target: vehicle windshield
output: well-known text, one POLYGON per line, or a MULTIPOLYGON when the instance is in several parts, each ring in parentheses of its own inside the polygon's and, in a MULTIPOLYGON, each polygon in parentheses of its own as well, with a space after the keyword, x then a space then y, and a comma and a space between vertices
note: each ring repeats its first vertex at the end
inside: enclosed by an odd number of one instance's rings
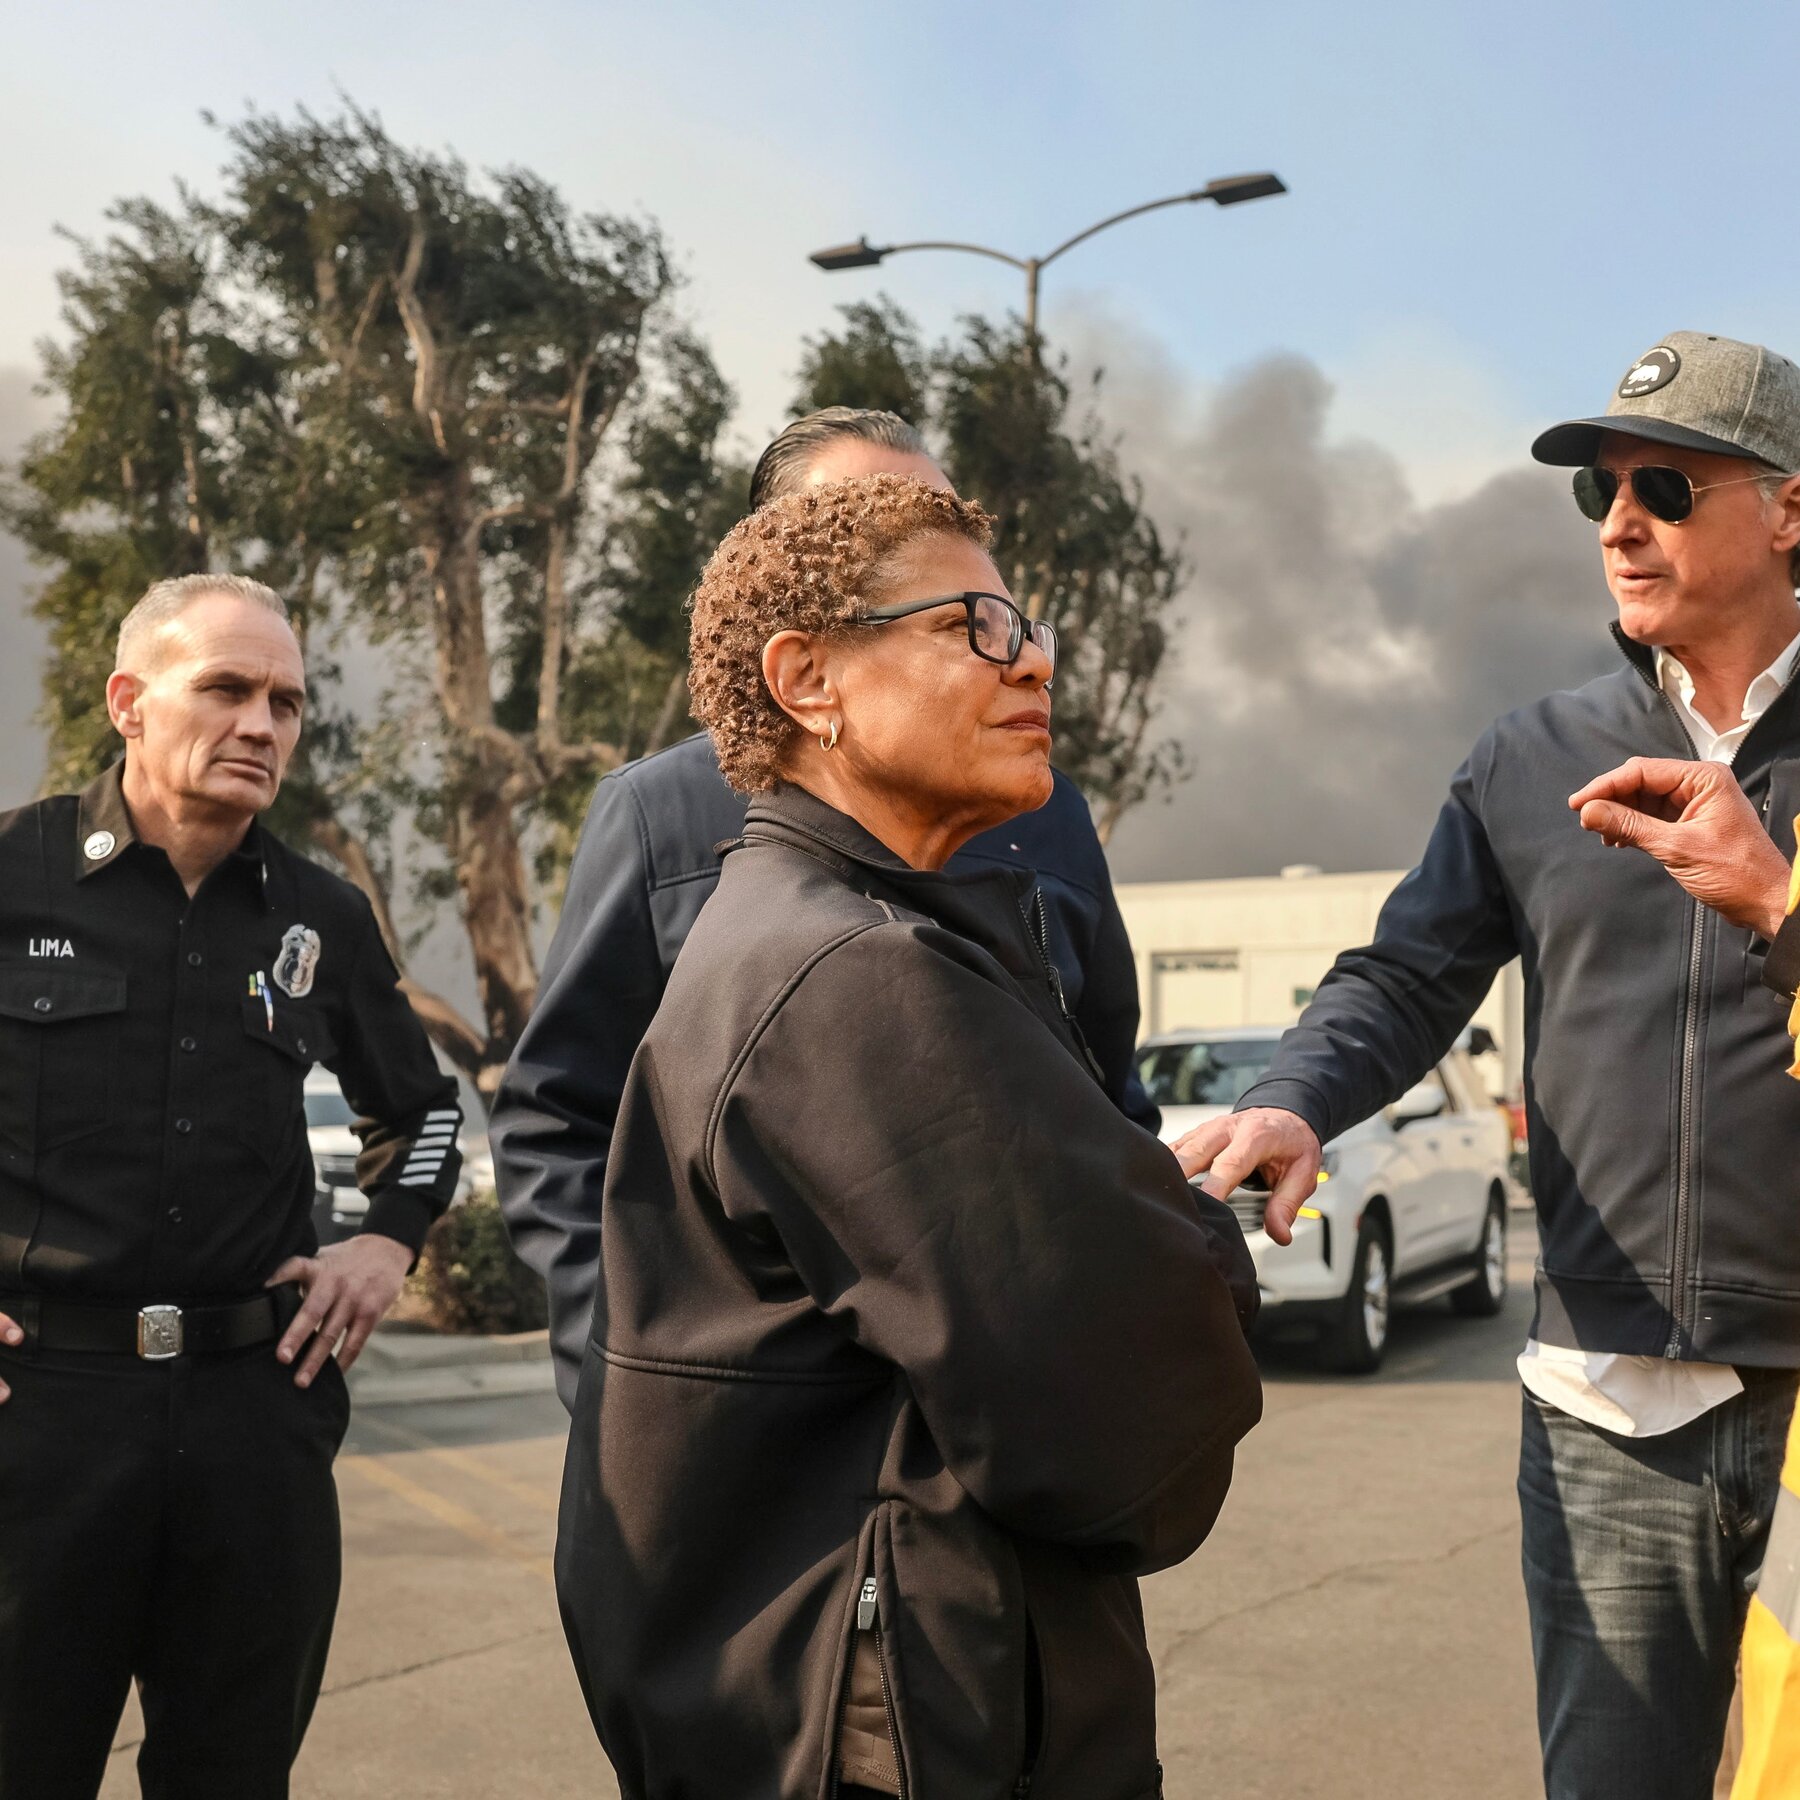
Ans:
POLYGON ((354 1123, 355 1115, 340 1091, 335 1089, 308 1091, 304 1094, 305 1115, 308 1128, 331 1127, 348 1127, 354 1123))
POLYGON ((1277 1042, 1271 1038, 1168 1044, 1146 1047, 1140 1054, 1137 1070, 1152 1102, 1159 1106, 1232 1106, 1263 1076, 1273 1057, 1277 1042))

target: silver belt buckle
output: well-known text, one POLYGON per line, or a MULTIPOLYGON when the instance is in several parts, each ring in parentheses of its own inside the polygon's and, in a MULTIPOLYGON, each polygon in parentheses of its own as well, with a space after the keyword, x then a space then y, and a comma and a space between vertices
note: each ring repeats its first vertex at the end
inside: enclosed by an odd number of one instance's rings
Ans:
POLYGON ((184 1345, 182 1309, 173 1305, 153 1305, 139 1309, 137 1330, 137 1354, 143 1360, 166 1360, 182 1354, 184 1345))

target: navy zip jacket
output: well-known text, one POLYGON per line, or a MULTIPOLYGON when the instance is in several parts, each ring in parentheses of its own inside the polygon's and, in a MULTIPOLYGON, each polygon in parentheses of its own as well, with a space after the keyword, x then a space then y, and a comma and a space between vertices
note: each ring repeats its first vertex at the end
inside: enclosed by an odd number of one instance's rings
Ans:
MULTIPOLYGON (((537 1002, 498 1093, 490 1127, 501 1204, 516 1250, 547 1280, 559 1393, 570 1405, 592 1315, 600 1242, 601 1197, 618 1109, 631 1061, 658 1008, 677 955, 719 879, 721 848, 743 831, 747 804, 720 775, 711 739, 703 733, 611 773, 598 784, 575 856, 537 1002)), ((1137 1079, 1134 1056, 1139 1016, 1135 966, 1088 806, 1074 782, 1059 772, 1046 806, 973 840, 946 865, 953 872, 1002 867, 1026 870, 1037 877, 1048 951, 1110 1099, 1131 1119, 1154 1133, 1160 1118, 1137 1079)))
MULTIPOLYGON (((1529 1160, 1542 1237, 1533 1334, 1544 1342, 1601 1351, 1785 1368, 1800 1366, 1800 1230, 1796 1230, 1791 1175, 1800 1164, 1800 1087, 1785 1077, 1790 1051, 1783 1006, 1759 982, 1768 945, 1691 901, 1654 860, 1583 832, 1566 799, 1594 776, 1634 756, 1693 757, 1693 744, 1655 678, 1653 653, 1614 630, 1631 667, 1505 716, 1487 731, 1456 776, 1422 861, 1384 906, 1374 943, 1341 956, 1261 1081, 1238 1105, 1283 1107, 1302 1116, 1323 1141, 1394 1100, 1446 1051, 1503 964, 1524 959, 1529 1160)), ((1794 853, 1792 821, 1800 802, 1800 694, 1792 681, 1742 742, 1733 770, 1785 854, 1794 853)))

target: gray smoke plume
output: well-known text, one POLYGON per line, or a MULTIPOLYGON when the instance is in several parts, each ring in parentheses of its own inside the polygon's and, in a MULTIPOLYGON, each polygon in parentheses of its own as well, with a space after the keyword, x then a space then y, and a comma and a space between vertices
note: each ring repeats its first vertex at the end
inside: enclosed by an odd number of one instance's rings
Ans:
MULTIPOLYGON (((17 541, 0 532, 0 811, 34 796, 44 768, 43 735, 32 719, 40 700, 40 680, 46 637, 43 627, 27 613, 27 594, 38 578, 17 541)), ((49 421, 49 403, 32 391, 33 376, 24 369, 0 366, 0 471, 14 458, 25 440, 49 421)))
MULTIPOLYGON (((1327 430, 1332 388, 1314 365, 1295 356, 1263 359, 1209 395, 1197 395, 1153 348, 1108 328, 1101 410, 1163 531, 1184 536, 1193 572, 1181 605, 1175 657, 1163 680, 1161 732, 1182 742, 1193 772, 1165 801, 1151 800, 1120 822, 1110 855, 1121 880, 1267 874, 1292 861, 1346 869, 1408 866, 1418 856, 1452 770, 1491 718, 1555 688, 1573 686, 1618 664, 1605 629, 1612 614, 1592 536, 1569 503, 1565 475, 1524 464, 1450 504, 1419 506, 1396 456, 1370 443, 1332 441, 1327 430)), ((0 535, 0 808, 33 794, 44 764, 36 707, 45 633, 24 607, 35 579, 18 544, 0 535)), ((26 370, 0 367, 0 463, 50 418, 26 370)))
POLYGON ((1120 822, 1109 853, 1120 880, 1264 875, 1295 861, 1343 870, 1409 866, 1418 857, 1451 775, 1484 727, 1500 713, 1619 666, 1606 630, 1612 611, 1592 533, 1569 502, 1566 475, 1525 464, 1451 503, 1418 505, 1396 457, 1372 444, 1327 439, 1331 387, 1310 361, 1282 355, 1258 362, 1207 398, 1192 398, 1166 369, 1107 369, 1100 408, 1163 531, 1183 534, 1194 571, 1181 606, 1175 665, 1164 678, 1161 732, 1182 742, 1193 772, 1165 801, 1150 800, 1120 822))

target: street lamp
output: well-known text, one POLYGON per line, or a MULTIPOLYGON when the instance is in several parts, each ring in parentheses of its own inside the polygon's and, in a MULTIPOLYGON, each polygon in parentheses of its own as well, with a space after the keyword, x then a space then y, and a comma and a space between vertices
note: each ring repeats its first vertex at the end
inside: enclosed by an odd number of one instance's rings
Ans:
POLYGON ((1042 270, 1073 247, 1106 229, 1147 212, 1174 205, 1208 201, 1225 206, 1287 192, 1284 181, 1270 171, 1215 179, 1200 189, 1133 207, 1104 219, 1069 238, 1042 257, 1020 258, 982 245, 951 241, 924 241, 873 247, 864 236, 853 243, 814 252, 809 260, 826 272, 875 266, 891 255, 914 250, 947 250, 982 255, 1020 269, 1026 276, 1025 325, 1034 358, 1036 353, 1039 278, 1042 270))

